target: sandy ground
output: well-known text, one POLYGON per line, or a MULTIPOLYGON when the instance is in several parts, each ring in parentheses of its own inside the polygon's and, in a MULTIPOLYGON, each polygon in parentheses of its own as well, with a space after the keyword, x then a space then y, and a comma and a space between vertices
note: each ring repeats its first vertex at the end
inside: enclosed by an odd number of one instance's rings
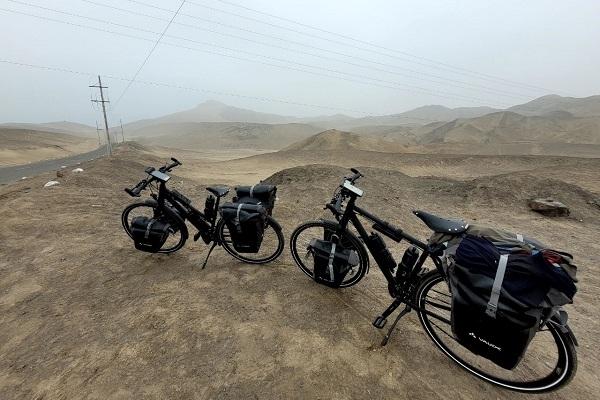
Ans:
MULTIPOLYGON (((287 247, 280 259, 266 266, 245 266, 218 249, 205 270, 198 269, 208 248, 190 241, 179 253, 169 256, 137 253, 120 226, 120 210, 132 200, 121 190, 143 177, 143 166, 159 164, 157 156, 123 148, 116 157, 83 163, 84 173, 67 175, 58 187, 43 190, 42 185, 56 174, 50 173, 0 188, 0 213, 5 227, 0 232, 0 390, 2 399, 212 398, 435 399, 518 399, 526 396, 497 389, 463 372, 434 347, 422 330, 414 314, 407 317, 386 349, 378 346, 384 334, 371 326, 371 320, 389 304, 384 282, 374 267, 357 287, 336 291, 312 283, 292 264, 287 247)), ((574 253, 579 265, 580 289, 574 305, 568 307, 571 325, 580 341, 578 374, 568 388, 541 397, 551 399, 592 399, 600 392, 599 315, 597 300, 600 294, 599 261, 600 209, 592 202, 599 197, 600 160, 523 157, 387 156, 361 153, 335 155, 271 154, 230 161, 185 160, 171 183, 201 205, 205 196, 204 185, 219 182, 230 184, 255 182, 283 169, 269 180, 279 185, 279 198, 274 215, 283 224, 287 238, 297 223, 325 215, 322 208, 345 171, 340 166, 359 165, 367 177, 359 185, 366 190, 361 205, 424 238, 429 232, 409 211, 415 207, 525 232, 574 253), (532 195, 552 195, 573 208, 572 218, 548 219, 528 211, 525 199, 532 195)))
POLYGON ((0 128, 0 167, 9 166, 13 166, 66 157, 91 151, 98 147, 98 141, 95 139, 84 138, 63 134, 23 130, 7 129, 0 128))

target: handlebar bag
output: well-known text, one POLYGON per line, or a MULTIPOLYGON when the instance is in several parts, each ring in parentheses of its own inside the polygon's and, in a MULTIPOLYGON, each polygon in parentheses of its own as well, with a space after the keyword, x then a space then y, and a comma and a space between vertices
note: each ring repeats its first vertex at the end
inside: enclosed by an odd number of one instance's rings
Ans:
POLYGON ((357 265, 359 261, 357 253, 353 250, 345 249, 340 245, 333 242, 314 238, 311 241, 307 249, 313 254, 314 264, 314 280, 318 283, 334 288, 338 288, 341 284, 346 276, 353 266, 357 265))
POLYGON ((264 234, 268 214, 266 209, 262 205, 242 203, 225 203, 220 208, 220 213, 230 233, 233 246, 236 251, 240 253, 257 253, 260 249, 264 234))
POLYGON ((275 206, 277 187, 273 185, 259 184, 251 186, 240 186, 235 188, 236 192, 236 198, 234 198, 234 202, 262 205, 267 211, 270 216, 275 206))
POLYGON ((144 216, 134 217, 131 223, 131 231, 136 249, 154 253, 159 251, 166 241, 170 232, 170 224, 167 222, 160 219, 149 218, 144 216))

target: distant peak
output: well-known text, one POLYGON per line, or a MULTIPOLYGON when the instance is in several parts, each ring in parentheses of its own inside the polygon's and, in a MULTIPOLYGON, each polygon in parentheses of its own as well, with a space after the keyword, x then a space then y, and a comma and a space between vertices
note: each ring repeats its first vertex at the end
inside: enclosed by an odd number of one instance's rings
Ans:
POLYGON ((198 107, 205 106, 228 106, 224 103, 220 102, 219 101, 210 99, 211 100, 208 100, 199 104, 198 107))

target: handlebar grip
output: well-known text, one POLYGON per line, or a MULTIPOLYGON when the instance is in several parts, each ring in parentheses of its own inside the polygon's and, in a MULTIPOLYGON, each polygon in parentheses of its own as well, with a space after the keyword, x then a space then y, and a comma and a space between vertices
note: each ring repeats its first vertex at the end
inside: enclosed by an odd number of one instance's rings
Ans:
POLYGON ((139 193, 137 193, 133 190, 128 188, 126 188, 124 189, 126 193, 127 193, 132 197, 139 197, 139 193))

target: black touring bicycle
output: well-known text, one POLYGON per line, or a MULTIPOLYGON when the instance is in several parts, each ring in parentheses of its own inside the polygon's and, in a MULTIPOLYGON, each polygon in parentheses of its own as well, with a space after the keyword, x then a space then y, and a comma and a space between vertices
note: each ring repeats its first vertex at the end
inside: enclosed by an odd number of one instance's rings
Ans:
POLYGON ((124 189, 131 197, 140 197, 140 193, 148 187, 151 191, 151 198, 128 205, 122 213, 122 225, 138 250, 154 253, 172 253, 182 248, 189 237, 186 221, 198 230, 193 241, 201 239, 207 244, 212 244, 202 267, 206 266, 209 257, 216 246, 222 246, 226 252, 241 261, 251 264, 263 264, 273 261, 282 253, 284 246, 284 239, 281 227, 271 215, 275 204, 276 196, 276 187, 271 185, 236 186, 236 196, 229 202, 220 205, 221 199, 229 193, 230 189, 224 186, 212 186, 205 188, 209 193, 206 199, 203 212, 195 208, 190 199, 175 189, 167 189, 167 183, 170 179, 169 172, 183 163, 172 157, 171 163, 157 169, 153 167, 146 168, 145 172, 148 176, 132 188, 124 189))
MULTIPOLYGON (((543 278, 524 279, 536 266, 534 257, 552 257, 555 266, 565 253, 545 251, 527 253, 516 251, 510 255, 495 253, 491 242, 465 233, 472 228, 462 221, 449 220, 421 211, 413 212, 438 236, 444 236, 443 242, 421 241, 355 204, 364 193, 354 183, 364 175, 352 168, 353 175, 345 178, 326 207, 333 213, 336 221, 318 220, 304 223, 295 229, 290 239, 293 260, 304 273, 319 283, 336 288, 349 287, 359 282, 369 269, 368 250, 387 281, 388 291, 394 302, 372 322, 376 328, 383 329, 389 316, 399 307, 403 306, 383 340, 382 345, 386 345, 399 319, 414 309, 428 336, 444 354, 470 373, 490 383, 512 390, 533 393, 555 390, 569 382, 575 374, 577 363, 575 346, 577 342, 567 323, 566 313, 559 307, 551 307, 547 304, 528 306, 516 298, 525 293, 529 299, 539 291, 536 286, 543 278), (380 234, 396 242, 405 241, 409 243, 400 263, 396 263, 380 234), (489 277, 473 269, 462 275, 462 264, 475 265, 489 254, 496 255, 490 258, 493 271, 489 277), (461 243, 455 247, 456 265, 448 267, 446 258, 453 243, 461 243), (369 234, 360 221, 359 216, 371 221, 374 232, 369 234), (429 272, 424 266, 429 259, 435 267, 429 272), (461 258, 472 257, 465 263, 461 258)), ((549 291, 546 287, 537 301, 552 292, 557 303, 561 302, 560 291, 549 291)), ((527 238, 518 238, 517 246, 530 246, 527 238)), ((551 272, 564 279, 564 273, 554 266, 551 272)))

